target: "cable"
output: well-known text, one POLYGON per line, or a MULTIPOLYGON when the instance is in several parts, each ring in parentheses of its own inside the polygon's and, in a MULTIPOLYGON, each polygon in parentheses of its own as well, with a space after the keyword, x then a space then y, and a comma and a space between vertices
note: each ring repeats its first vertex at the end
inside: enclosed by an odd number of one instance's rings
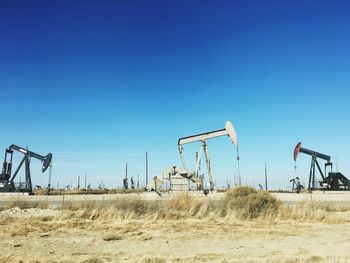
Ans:
POLYGON ((238 176, 238 185, 241 186, 241 182, 240 167, 240 161, 239 163, 240 159, 239 151, 238 142, 237 144, 237 148, 236 146, 237 150, 237 160, 238 176))
POLYGON ((145 158, 146 156, 145 152, 139 159, 135 160, 132 162, 128 162, 129 165, 133 165, 139 162, 145 158))

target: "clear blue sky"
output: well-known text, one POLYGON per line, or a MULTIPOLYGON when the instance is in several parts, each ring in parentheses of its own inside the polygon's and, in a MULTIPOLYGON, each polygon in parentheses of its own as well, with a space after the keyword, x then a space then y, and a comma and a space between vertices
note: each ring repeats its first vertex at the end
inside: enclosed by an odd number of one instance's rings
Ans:
MULTIPOLYGON (((151 178, 170 165, 181 163, 177 150, 177 139, 183 136, 222 128, 226 120, 233 121, 238 134, 241 156, 241 172, 243 183, 256 185, 263 182, 264 162, 268 164, 270 184, 274 189, 289 186, 289 179, 294 176, 292 152, 296 142, 303 141, 303 146, 323 152, 337 158, 339 168, 346 176, 350 176, 349 117, 350 79, 350 4, 346 1, 78 1, 0 1, 0 93, 1 102, 0 157, 7 146, 13 143, 43 154, 52 152, 54 156, 52 184, 66 185, 87 173, 89 181, 94 187, 103 180, 107 186, 121 185, 125 162, 129 162, 129 175, 144 177, 144 152, 149 151, 151 178)), ((227 137, 208 142, 214 173, 220 186, 237 171, 235 152, 227 137)), ((308 156, 299 156, 297 175, 305 180, 308 176, 309 160, 308 156)), ((32 160, 34 184, 47 184, 48 174, 40 174, 38 161, 32 160)), ((192 164, 198 144, 185 147, 188 162, 192 164)))

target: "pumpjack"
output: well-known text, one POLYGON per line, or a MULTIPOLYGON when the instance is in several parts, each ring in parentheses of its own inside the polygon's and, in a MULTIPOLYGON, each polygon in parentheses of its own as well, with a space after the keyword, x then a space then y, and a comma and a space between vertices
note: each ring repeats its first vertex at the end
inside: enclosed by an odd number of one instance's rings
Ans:
POLYGON ((322 178, 320 185, 321 189, 328 190, 350 190, 350 180, 348 179, 342 174, 338 172, 332 172, 333 165, 331 161, 331 156, 324 154, 311 150, 301 147, 301 141, 296 146, 294 150, 294 161, 296 161, 299 153, 303 153, 312 157, 310 171, 309 176, 309 180, 308 189, 312 190, 317 189, 316 184, 315 178, 316 166, 322 178), (317 159, 325 160, 324 169, 324 174, 317 159), (330 167, 331 171, 327 174, 327 167, 330 167))
POLYGON ((197 190, 208 190, 203 188, 203 177, 199 176, 199 171, 201 159, 203 152, 205 156, 210 186, 210 191, 216 191, 216 184, 214 176, 212 174, 210 161, 208 148, 207 144, 207 140, 214 138, 225 136, 228 136, 230 140, 234 146, 237 150, 237 161, 239 161, 238 143, 237 136, 236 132, 231 122, 227 121, 223 129, 212 131, 180 138, 178 140, 178 148, 180 156, 182 161, 183 167, 176 166, 172 166, 165 170, 161 175, 154 177, 154 180, 149 183, 146 188, 148 190, 153 190, 157 192, 160 187, 175 178, 180 180, 187 179, 196 184, 197 186, 197 190), (188 168, 185 156, 183 146, 186 144, 193 143, 198 141, 200 144, 199 154, 197 151, 196 156, 195 168, 194 172, 190 172, 188 168))
POLYGON ((210 187, 210 191, 216 190, 216 184, 214 176, 212 174, 208 148, 206 140, 210 139, 215 138, 223 136, 228 136, 233 145, 237 148, 237 161, 239 161, 238 145, 238 141, 236 132, 231 122, 230 121, 226 121, 224 129, 217 130, 203 133, 189 136, 185 137, 179 138, 178 143, 178 147, 179 153, 181 157, 183 166, 186 171, 188 171, 187 164, 184 152, 183 145, 195 142, 200 142, 200 146, 199 153, 197 152, 196 156, 196 160, 195 169, 194 173, 188 173, 187 179, 188 178, 199 185, 202 181, 199 177, 199 169, 201 157, 203 151, 205 156, 207 166, 207 170, 209 179, 210 187))
POLYGON ((5 156, 3 164, 2 171, 0 175, 0 192, 26 192, 30 194, 32 193, 32 183, 30 169, 30 164, 31 158, 39 159, 42 163, 42 173, 44 173, 50 165, 52 160, 52 154, 50 153, 45 156, 38 154, 16 145, 12 145, 5 150, 5 156), (24 155, 24 156, 18 166, 13 175, 11 176, 12 172, 13 156, 14 151, 18 152, 24 155), (25 170, 25 183, 20 182, 17 186, 14 181, 20 170, 24 164, 25 170))
POLYGON ((292 184, 292 191, 296 191, 298 194, 303 188, 304 190, 304 186, 300 183, 300 181, 299 177, 296 177, 290 180, 290 181, 292 184))

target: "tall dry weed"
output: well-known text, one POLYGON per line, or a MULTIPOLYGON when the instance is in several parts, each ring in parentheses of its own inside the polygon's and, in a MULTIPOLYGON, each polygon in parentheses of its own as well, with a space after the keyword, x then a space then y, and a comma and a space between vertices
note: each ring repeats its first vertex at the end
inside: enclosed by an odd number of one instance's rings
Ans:
POLYGON ((16 200, 13 200, 3 207, 2 206, 0 210, 4 210, 13 208, 17 207, 21 209, 37 208, 46 209, 48 208, 48 202, 46 201, 36 201, 30 202, 14 199, 16 200))
POLYGON ((98 219, 102 220, 125 219, 136 219, 148 216, 156 213, 159 209, 159 202, 155 201, 148 201, 137 198, 125 199, 127 198, 121 198, 116 200, 100 203, 94 202, 90 202, 82 203, 78 206, 73 205, 67 206, 64 208, 72 211, 76 211, 80 212, 80 217, 85 219, 89 219, 93 220, 98 219))
POLYGON ((209 199, 205 198, 197 198, 190 195, 186 193, 180 193, 163 205, 162 209, 162 213, 167 215, 164 217, 171 219, 171 217, 179 218, 190 217, 199 218, 203 218, 210 217, 211 218, 219 216, 222 214, 221 201, 213 201, 209 199))
POLYGON ((260 217, 276 217, 282 203, 274 197, 269 193, 265 191, 258 191, 252 187, 246 186, 241 186, 243 187, 238 187, 226 192, 225 196, 223 200, 225 209, 227 214, 234 212, 235 216, 240 219, 252 219, 260 217))
POLYGON ((176 195, 171 199, 169 201, 167 205, 169 206, 167 207, 174 210, 183 211, 188 211, 191 207, 195 201, 194 198, 187 193, 186 192, 184 193, 180 193, 176 195))
POLYGON ((278 218, 282 220, 290 220, 313 221, 324 221, 330 223, 334 223, 341 222, 330 213, 334 210, 329 206, 319 203, 304 202, 300 202, 293 206, 281 206, 278 214, 278 218))
POLYGON ((111 201, 82 203, 78 206, 70 205, 65 206, 65 210, 70 210, 78 213, 80 218, 91 220, 111 220, 154 219, 177 220, 187 218, 195 218, 213 220, 223 218, 235 220, 269 219, 335 222, 330 216, 331 208, 322 204, 312 203, 302 203, 292 206, 286 206, 266 191, 258 191, 250 187, 244 186, 239 187, 227 192, 222 200, 214 201, 207 198, 199 197, 194 197, 186 193, 182 193, 175 196, 169 200, 157 201, 148 201, 133 197, 129 199, 125 198, 121 198, 111 201))
POLYGON ((137 198, 133 198, 129 199, 123 198, 101 203, 93 202, 80 203, 78 207, 71 204, 64 207, 63 209, 78 212, 80 217, 84 219, 97 220, 108 220, 121 219, 125 220, 150 218, 159 219, 177 219, 193 217, 198 218, 212 217, 212 218, 222 214, 222 210, 219 202, 215 203, 207 199, 195 198, 187 194, 180 194, 167 201, 148 201, 137 198))

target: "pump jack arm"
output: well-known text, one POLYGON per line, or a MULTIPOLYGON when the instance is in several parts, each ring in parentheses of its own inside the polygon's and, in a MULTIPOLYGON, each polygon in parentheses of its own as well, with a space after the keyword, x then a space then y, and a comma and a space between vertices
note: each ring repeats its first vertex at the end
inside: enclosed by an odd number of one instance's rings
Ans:
POLYGON ((331 157, 325 154, 324 154, 314 151, 301 147, 300 148, 299 152, 301 152, 308 155, 314 156, 314 157, 322 159, 327 161, 328 162, 330 161, 331 157))
MULTIPOLYGON (((182 145, 193 142, 198 141, 204 141, 208 139, 223 136, 228 135, 227 128, 219 130, 210 132, 195 135, 184 137, 179 139, 178 144, 178 145, 182 145)), ((237 140, 235 135, 235 141, 237 140)))
POLYGON ((18 146, 13 144, 9 148, 10 150, 14 150, 22 153, 29 156, 30 157, 32 157, 40 160, 41 161, 45 161, 45 159, 47 156, 46 157, 33 152, 18 146))

